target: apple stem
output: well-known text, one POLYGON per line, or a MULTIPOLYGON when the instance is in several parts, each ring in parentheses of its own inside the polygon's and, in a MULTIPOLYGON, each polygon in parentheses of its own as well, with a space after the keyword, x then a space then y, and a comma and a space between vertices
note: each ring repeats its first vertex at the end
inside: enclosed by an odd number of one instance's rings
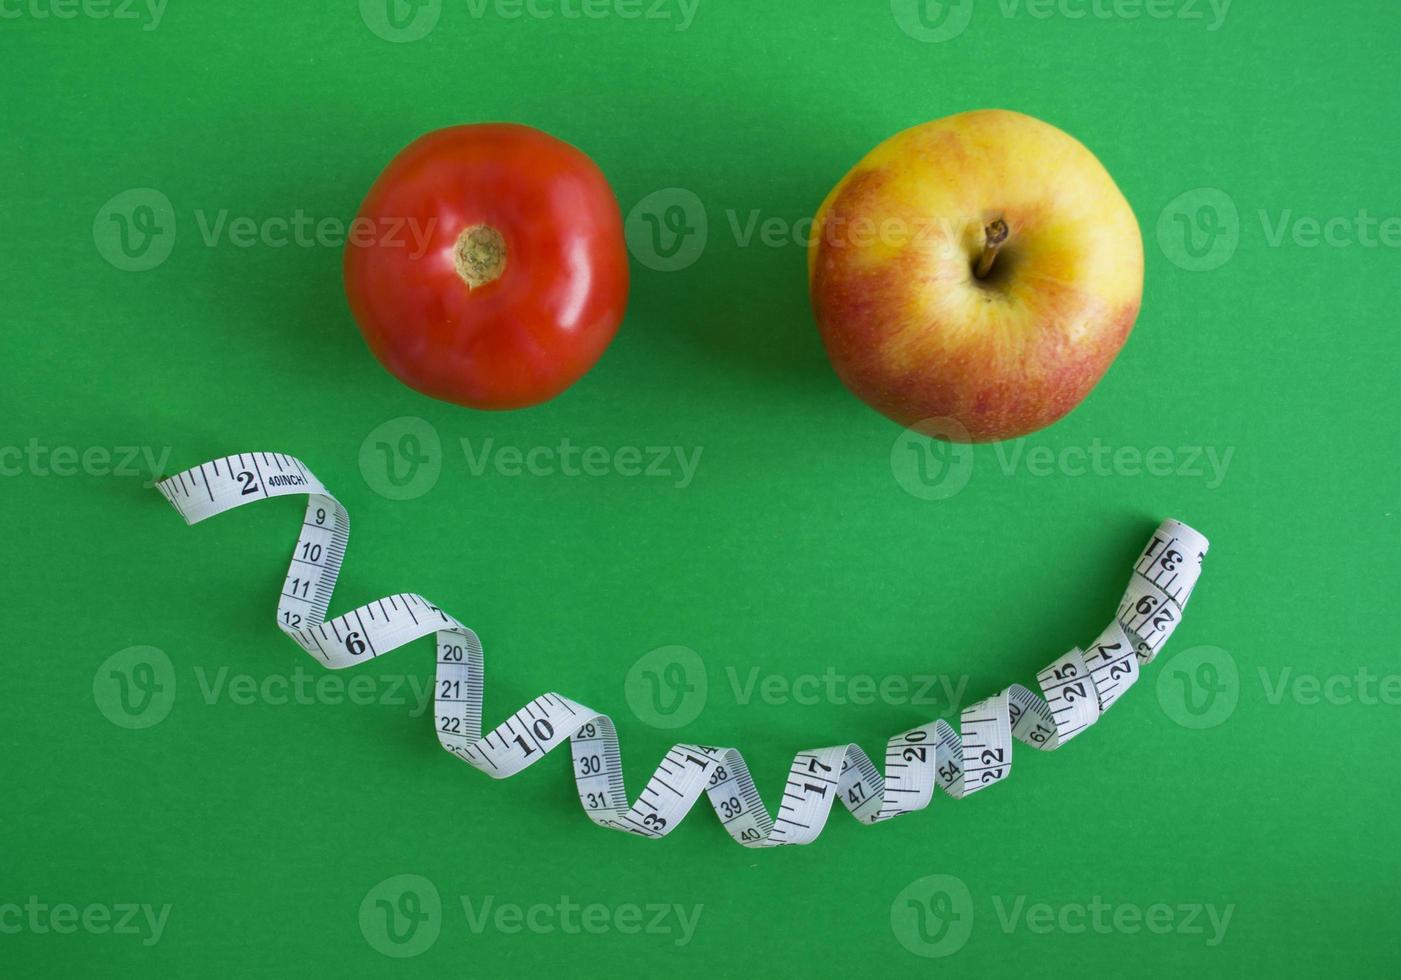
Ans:
POLYGON ((985 244, 974 271, 975 277, 981 280, 987 278, 992 268, 999 251, 1009 238, 1010 231, 1005 221, 1000 218, 985 226, 985 244))

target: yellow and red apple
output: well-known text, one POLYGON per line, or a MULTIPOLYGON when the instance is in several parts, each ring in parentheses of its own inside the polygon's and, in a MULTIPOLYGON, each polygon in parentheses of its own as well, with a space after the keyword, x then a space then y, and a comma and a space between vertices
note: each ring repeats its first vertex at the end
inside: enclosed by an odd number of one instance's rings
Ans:
POLYGON ((821 337, 838 376, 854 394, 893 420, 935 436, 980 442, 1008 439, 1038 430, 1060 419, 1086 397, 1118 354, 1138 317, 1143 285, 1143 243, 1134 213, 1106 169, 1086 147, 1060 129, 1026 115, 1004 110, 984 110, 957 115, 908 129, 877 146, 831 191, 816 215, 809 253, 810 295, 821 337))

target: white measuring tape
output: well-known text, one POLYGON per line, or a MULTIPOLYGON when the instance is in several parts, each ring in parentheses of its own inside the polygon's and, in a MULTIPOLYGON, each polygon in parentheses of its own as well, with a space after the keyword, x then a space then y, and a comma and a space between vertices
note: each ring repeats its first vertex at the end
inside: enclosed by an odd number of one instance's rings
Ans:
POLYGON ((432 632, 436 643, 435 725, 444 749, 496 779, 514 775, 569 739, 579 798, 589 818, 600 826, 660 838, 677 825, 704 791, 725 828, 738 843, 753 847, 809 843, 821 833, 836 798, 861 822, 873 823, 928 806, 936 786, 958 799, 1008 777, 1014 738, 1042 751, 1056 749, 1090 726, 1138 679, 1140 665, 1151 661, 1174 630, 1199 575, 1208 542, 1190 526, 1165 520, 1141 554, 1115 618, 1087 650, 1071 649, 1036 675, 1044 698, 1017 684, 962 710, 959 729, 939 719, 889 739, 883 775, 859 746, 848 744, 798 752, 790 770, 777 817, 771 817, 738 750, 680 743, 668 751, 635 804, 628 804, 615 725, 608 716, 553 692, 539 696, 483 737, 481 730, 484 672, 482 647, 475 632, 415 593, 392 595, 330 620, 325 618, 350 533, 347 512, 299 460, 278 453, 247 453, 208 462, 160 482, 157 487, 190 525, 259 499, 300 494, 310 498, 278 607, 278 626, 311 655, 333 670, 360 664, 432 632))

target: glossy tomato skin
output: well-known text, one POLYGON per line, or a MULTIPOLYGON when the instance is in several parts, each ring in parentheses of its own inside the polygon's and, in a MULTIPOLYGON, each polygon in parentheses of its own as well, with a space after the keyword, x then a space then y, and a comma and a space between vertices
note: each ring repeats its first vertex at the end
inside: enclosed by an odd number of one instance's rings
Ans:
POLYGON ((343 269, 349 306, 374 355, 402 382, 432 397, 479 409, 511 409, 539 403, 559 395, 594 365, 613 338, 625 311, 629 278, 623 222, 615 196, 599 168, 580 150, 536 129, 514 123, 453 126, 426 134, 398 153, 372 185, 347 238, 343 269), (463 230, 484 224, 496 229, 505 245, 505 263, 498 279, 473 287, 459 274, 456 253, 463 230))

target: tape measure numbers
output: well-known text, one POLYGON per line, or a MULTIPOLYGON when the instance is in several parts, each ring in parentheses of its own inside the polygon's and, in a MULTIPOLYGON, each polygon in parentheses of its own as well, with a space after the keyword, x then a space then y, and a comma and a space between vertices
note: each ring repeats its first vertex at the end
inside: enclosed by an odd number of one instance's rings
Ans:
POLYGON ((770 816, 738 749, 680 743, 669 750, 634 804, 625 790, 617 731, 610 717, 554 692, 540 695, 489 732, 481 734, 485 658, 477 635, 442 609, 415 593, 391 595, 329 620, 326 616, 349 537, 349 514, 300 460, 279 453, 243 453, 208 462, 160 482, 157 487, 190 525, 260 499, 306 494, 307 506, 277 610, 278 627, 327 668, 349 668, 433 633, 436 649, 435 728, 442 748, 498 780, 516 774, 568 740, 579 798, 587 815, 598 825, 647 837, 662 837, 674 828, 704 792, 728 833, 743 846, 759 847, 809 843, 819 835, 837 799, 861 822, 874 823, 928 806, 936 787, 959 799, 1007 778, 1011 768, 1013 739, 1043 751, 1056 749, 1093 724, 1138 679, 1140 665, 1150 663, 1176 627, 1198 577, 1208 542, 1181 522, 1165 520, 1139 557, 1115 618, 1086 650, 1072 649, 1037 674, 1041 695, 1015 684, 962 710, 957 729, 940 719, 890 738, 883 773, 857 745, 845 744, 799 752, 792 763, 777 817, 770 816))

